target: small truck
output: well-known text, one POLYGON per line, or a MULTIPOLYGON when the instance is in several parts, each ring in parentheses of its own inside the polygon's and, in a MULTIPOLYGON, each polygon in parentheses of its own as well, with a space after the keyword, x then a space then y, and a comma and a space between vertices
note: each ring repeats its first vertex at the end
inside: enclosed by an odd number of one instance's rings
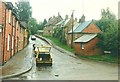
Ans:
POLYGON ((47 65, 52 66, 52 55, 50 51, 51 51, 51 47, 49 46, 40 46, 35 48, 37 49, 36 52, 36 66, 41 65, 47 65))

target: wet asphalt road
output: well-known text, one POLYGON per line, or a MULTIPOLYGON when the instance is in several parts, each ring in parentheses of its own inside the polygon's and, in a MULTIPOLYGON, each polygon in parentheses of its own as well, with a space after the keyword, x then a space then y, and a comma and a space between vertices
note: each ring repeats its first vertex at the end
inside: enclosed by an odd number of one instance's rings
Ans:
MULTIPOLYGON (((118 80, 118 66, 114 64, 110 64, 104 63, 96 62, 85 60, 80 59, 76 57, 77 58, 69 56, 69 54, 65 54, 52 47, 52 50, 51 50, 53 57, 53 64, 50 68, 50 66, 46 66, 36 67, 35 62, 35 57, 33 57, 33 67, 31 71, 27 73, 17 77, 11 78, 8 79, 16 80, 14 79, 21 80, 118 80)), ((36 43, 38 45, 45 44, 43 45, 48 45, 48 44, 40 39, 37 38, 36 41, 30 41, 31 47, 33 43, 36 43)))

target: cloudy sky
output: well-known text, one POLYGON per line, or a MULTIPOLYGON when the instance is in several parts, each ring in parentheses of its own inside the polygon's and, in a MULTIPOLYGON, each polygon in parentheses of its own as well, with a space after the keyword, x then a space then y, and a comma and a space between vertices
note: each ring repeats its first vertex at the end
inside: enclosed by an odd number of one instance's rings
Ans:
MULTIPOLYGON (((29 0, 30 2, 31 7, 32 5, 32 16, 38 20, 36 21, 43 21, 45 17, 47 20, 50 17, 55 15, 56 17, 59 11, 59 13, 60 13, 63 18, 64 18, 66 14, 70 16, 73 10, 74 10, 74 17, 78 18, 79 19, 82 15, 83 14, 85 15, 86 19, 86 20, 97 19, 95 20, 100 19, 101 13, 101 9, 106 9, 108 6, 112 13, 113 12, 117 17, 118 15, 118 3, 120 0, 29 0)), ((5 1, 10 1, 14 3, 14 2, 18 0, 7 0, 5 1)))

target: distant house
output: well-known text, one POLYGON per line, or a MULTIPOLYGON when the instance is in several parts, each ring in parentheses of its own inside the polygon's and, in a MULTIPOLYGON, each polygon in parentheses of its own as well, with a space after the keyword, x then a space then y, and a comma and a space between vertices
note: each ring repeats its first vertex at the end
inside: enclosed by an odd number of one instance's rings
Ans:
POLYGON ((24 46, 20 47, 23 49, 26 45, 27 47, 28 41, 28 36, 27 23, 24 21, 20 21, 20 26, 21 30, 20 28, 21 32, 20 34, 21 36, 21 44, 24 46))
POLYGON ((37 34, 42 35, 43 35, 43 30, 39 30, 38 29, 37 34))
POLYGON ((64 35, 66 40, 70 39, 68 37, 68 32, 71 30, 72 26, 72 21, 75 25, 77 23, 77 19, 75 19, 75 20, 70 17, 69 19, 67 14, 65 18, 66 19, 64 19, 58 23, 56 24, 56 28, 63 28, 64 35))
POLYGON ((85 21, 85 16, 83 15, 80 20, 78 24, 75 24, 73 28, 73 32, 72 31, 72 30, 68 32, 68 37, 69 39, 67 41, 68 45, 71 46, 71 41, 72 37, 71 39, 72 32, 73 34, 73 46, 75 50, 76 55, 77 54, 88 55, 93 55, 99 53, 100 53, 101 50, 95 45, 98 43, 99 39, 97 38, 97 34, 101 32, 102 31, 98 28, 100 27, 97 27, 93 21, 94 20, 89 21, 85 21))
POLYGON ((53 29, 55 25, 56 24, 62 20, 62 18, 58 12, 58 16, 55 17, 54 15, 52 19, 52 16, 45 25, 44 29, 43 30, 43 35, 52 35, 53 33, 53 29))

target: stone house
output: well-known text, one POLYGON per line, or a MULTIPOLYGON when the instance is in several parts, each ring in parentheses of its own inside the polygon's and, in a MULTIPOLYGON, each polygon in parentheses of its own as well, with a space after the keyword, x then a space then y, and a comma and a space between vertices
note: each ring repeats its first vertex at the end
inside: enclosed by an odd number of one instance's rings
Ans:
POLYGON ((58 16, 54 17, 56 16, 54 16, 50 18, 49 19, 47 23, 46 23, 44 28, 43 31, 43 35, 48 35, 52 36, 55 24, 56 24, 62 20, 62 18, 60 14, 58 12, 58 16))
POLYGON ((69 38, 68 33, 71 29, 72 27, 72 21, 75 25, 77 23, 77 19, 74 20, 74 18, 73 20, 71 16, 69 19, 67 14, 65 17, 66 18, 61 21, 57 23, 55 28, 63 28, 63 33, 66 40, 66 42, 69 38))

